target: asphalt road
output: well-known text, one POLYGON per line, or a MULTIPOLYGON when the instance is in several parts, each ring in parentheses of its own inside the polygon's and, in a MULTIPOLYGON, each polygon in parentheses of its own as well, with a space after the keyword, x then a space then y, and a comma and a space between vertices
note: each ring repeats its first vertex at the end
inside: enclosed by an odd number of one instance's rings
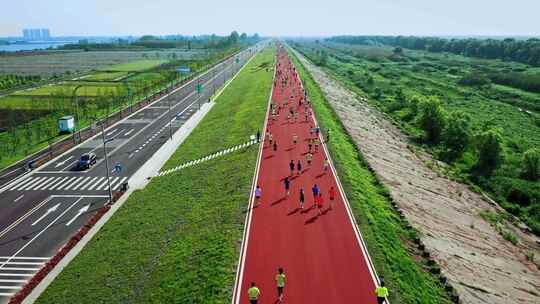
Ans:
POLYGON ((100 134, 84 142, 32 172, 12 182, 0 189, 0 303, 7 302, 10 296, 16 293, 66 242, 101 207, 108 202, 108 187, 109 181, 113 192, 117 191, 122 183, 127 181, 163 144, 169 140, 171 129, 174 134, 199 108, 199 104, 209 100, 210 96, 235 74, 256 51, 254 47, 214 67, 204 74, 159 100, 105 130, 106 148, 109 159, 110 180, 107 181, 103 139, 100 134), (97 154, 97 164, 85 171, 76 170, 77 161, 83 153, 92 151, 97 154), (198 94, 196 90, 197 83, 203 84, 203 92, 198 94), (120 163, 123 169, 119 172, 113 171, 116 163, 120 163))

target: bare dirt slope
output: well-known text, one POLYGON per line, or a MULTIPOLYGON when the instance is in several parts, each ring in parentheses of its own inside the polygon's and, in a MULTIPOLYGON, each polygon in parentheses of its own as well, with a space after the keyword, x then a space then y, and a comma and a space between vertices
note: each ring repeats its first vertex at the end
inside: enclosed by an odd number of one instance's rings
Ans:
POLYGON ((428 155, 412 151, 407 147, 407 138, 387 119, 363 100, 297 53, 303 63, 318 83, 355 142, 382 182, 390 189, 392 197, 403 211, 409 222, 420 231, 426 247, 441 266, 443 272, 457 290, 463 303, 507 304, 512 303, 540 303, 540 273, 534 264, 526 260, 524 253, 533 250, 539 258, 538 237, 525 234, 515 228, 520 240, 519 246, 515 246, 501 237, 494 227, 480 217, 479 212, 483 210, 495 211, 498 207, 492 205, 480 195, 470 190, 466 185, 452 181, 442 176, 427 166, 427 162, 432 162, 428 155))

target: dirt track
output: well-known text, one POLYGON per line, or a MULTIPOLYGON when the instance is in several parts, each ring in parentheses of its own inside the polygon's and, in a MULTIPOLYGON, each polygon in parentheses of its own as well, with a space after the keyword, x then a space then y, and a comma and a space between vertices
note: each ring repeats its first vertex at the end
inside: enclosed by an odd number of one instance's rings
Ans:
POLYGON ((517 247, 503 239, 493 227, 479 216, 479 212, 483 210, 495 211, 497 207, 492 205, 480 195, 470 190, 467 186, 444 177, 428 167, 427 163, 436 163, 427 155, 409 150, 406 136, 387 119, 364 101, 297 53, 300 59, 320 86, 328 100, 357 144, 359 148, 380 179, 390 190, 392 197, 402 210, 410 223, 421 232, 426 247, 441 266, 442 271, 457 290, 463 303, 507 304, 512 303, 540 303, 540 273, 534 264, 526 260, 524 252, 534 251, 536 259, 540 258, 539 238, 514 230, 521 241, 517 247))

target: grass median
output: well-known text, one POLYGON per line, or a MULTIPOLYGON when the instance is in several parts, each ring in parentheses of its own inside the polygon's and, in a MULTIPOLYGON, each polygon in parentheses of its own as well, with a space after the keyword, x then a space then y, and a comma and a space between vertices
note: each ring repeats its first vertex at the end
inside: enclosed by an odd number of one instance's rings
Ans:
MULTIPOLYGON (((143 190, 135 192, 84 249, 38 299, 37 303, 223 303, 230 302, 249 194, 257 156, 257 148, 252 147, 155 179, 143 190)), ((272 69, 268 69, 274 61, 274 50, 266 49, 252 60, 217 100, 213 108, 167 163, 164 168, 174 167, 185 160, 203 156, 232 145, 244 142, 262 126, 272 82, 272 69)))
POLYGON ((427 267, 420 258, 410 254, 412 241, 415 232, 406 228, 406 223, 401 220, 391 205, 387 190, 381 185, 370 171, 355 143, 342 124, 339 118, 325 98, 323 93, 311 76, 296 57, 291 52, 290 54, 309 94, 318 122, 323 130, 331 129, 331 141, 328 147, 337 171, 350 203, 356 220, 368 247, 369 252, 379 276, 384 277, 386 285, 390 288, 390 300, 391 304, 402 303, 417 303, 430 304, 451 303, 448 295, 435 276, 426 271, 427 267))

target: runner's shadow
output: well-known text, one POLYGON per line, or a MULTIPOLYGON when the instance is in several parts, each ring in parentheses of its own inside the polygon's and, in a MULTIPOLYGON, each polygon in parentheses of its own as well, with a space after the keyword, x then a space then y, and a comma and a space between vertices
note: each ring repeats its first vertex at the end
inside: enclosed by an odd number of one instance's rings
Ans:
POLYGON ((315 222, 318 218, 319 216, 318 214, 305 221, 305 225, 311 224, 315 222))
POLYGON ((326 173, 322 173, 318 175, 314 178, 319 178, 323 177, 326 173))
POLYGON ((333 209, 328 208, 326 209, 321 212, 322 214, 323 215, 327 215, 325 214, 332 210, 333 209))
POLYGON ((274 155, 270 155, 264 158, 265 159, 269 159, 274 157, 274 155))
POLYGON ((293 210, 288 213, 287 216, 290 216, 295 214, 300 210, 302 209, 299 208, 297 208, 293 210))
POLYGON ((290 151, 294 149, 294 147, 292 147, 285 150, 286 151, 290 151))
POLYGON ((273 206, 279 204, 287 199, 285 198, 287 197, 283 197, 275 201, 271 204, 273 206))

